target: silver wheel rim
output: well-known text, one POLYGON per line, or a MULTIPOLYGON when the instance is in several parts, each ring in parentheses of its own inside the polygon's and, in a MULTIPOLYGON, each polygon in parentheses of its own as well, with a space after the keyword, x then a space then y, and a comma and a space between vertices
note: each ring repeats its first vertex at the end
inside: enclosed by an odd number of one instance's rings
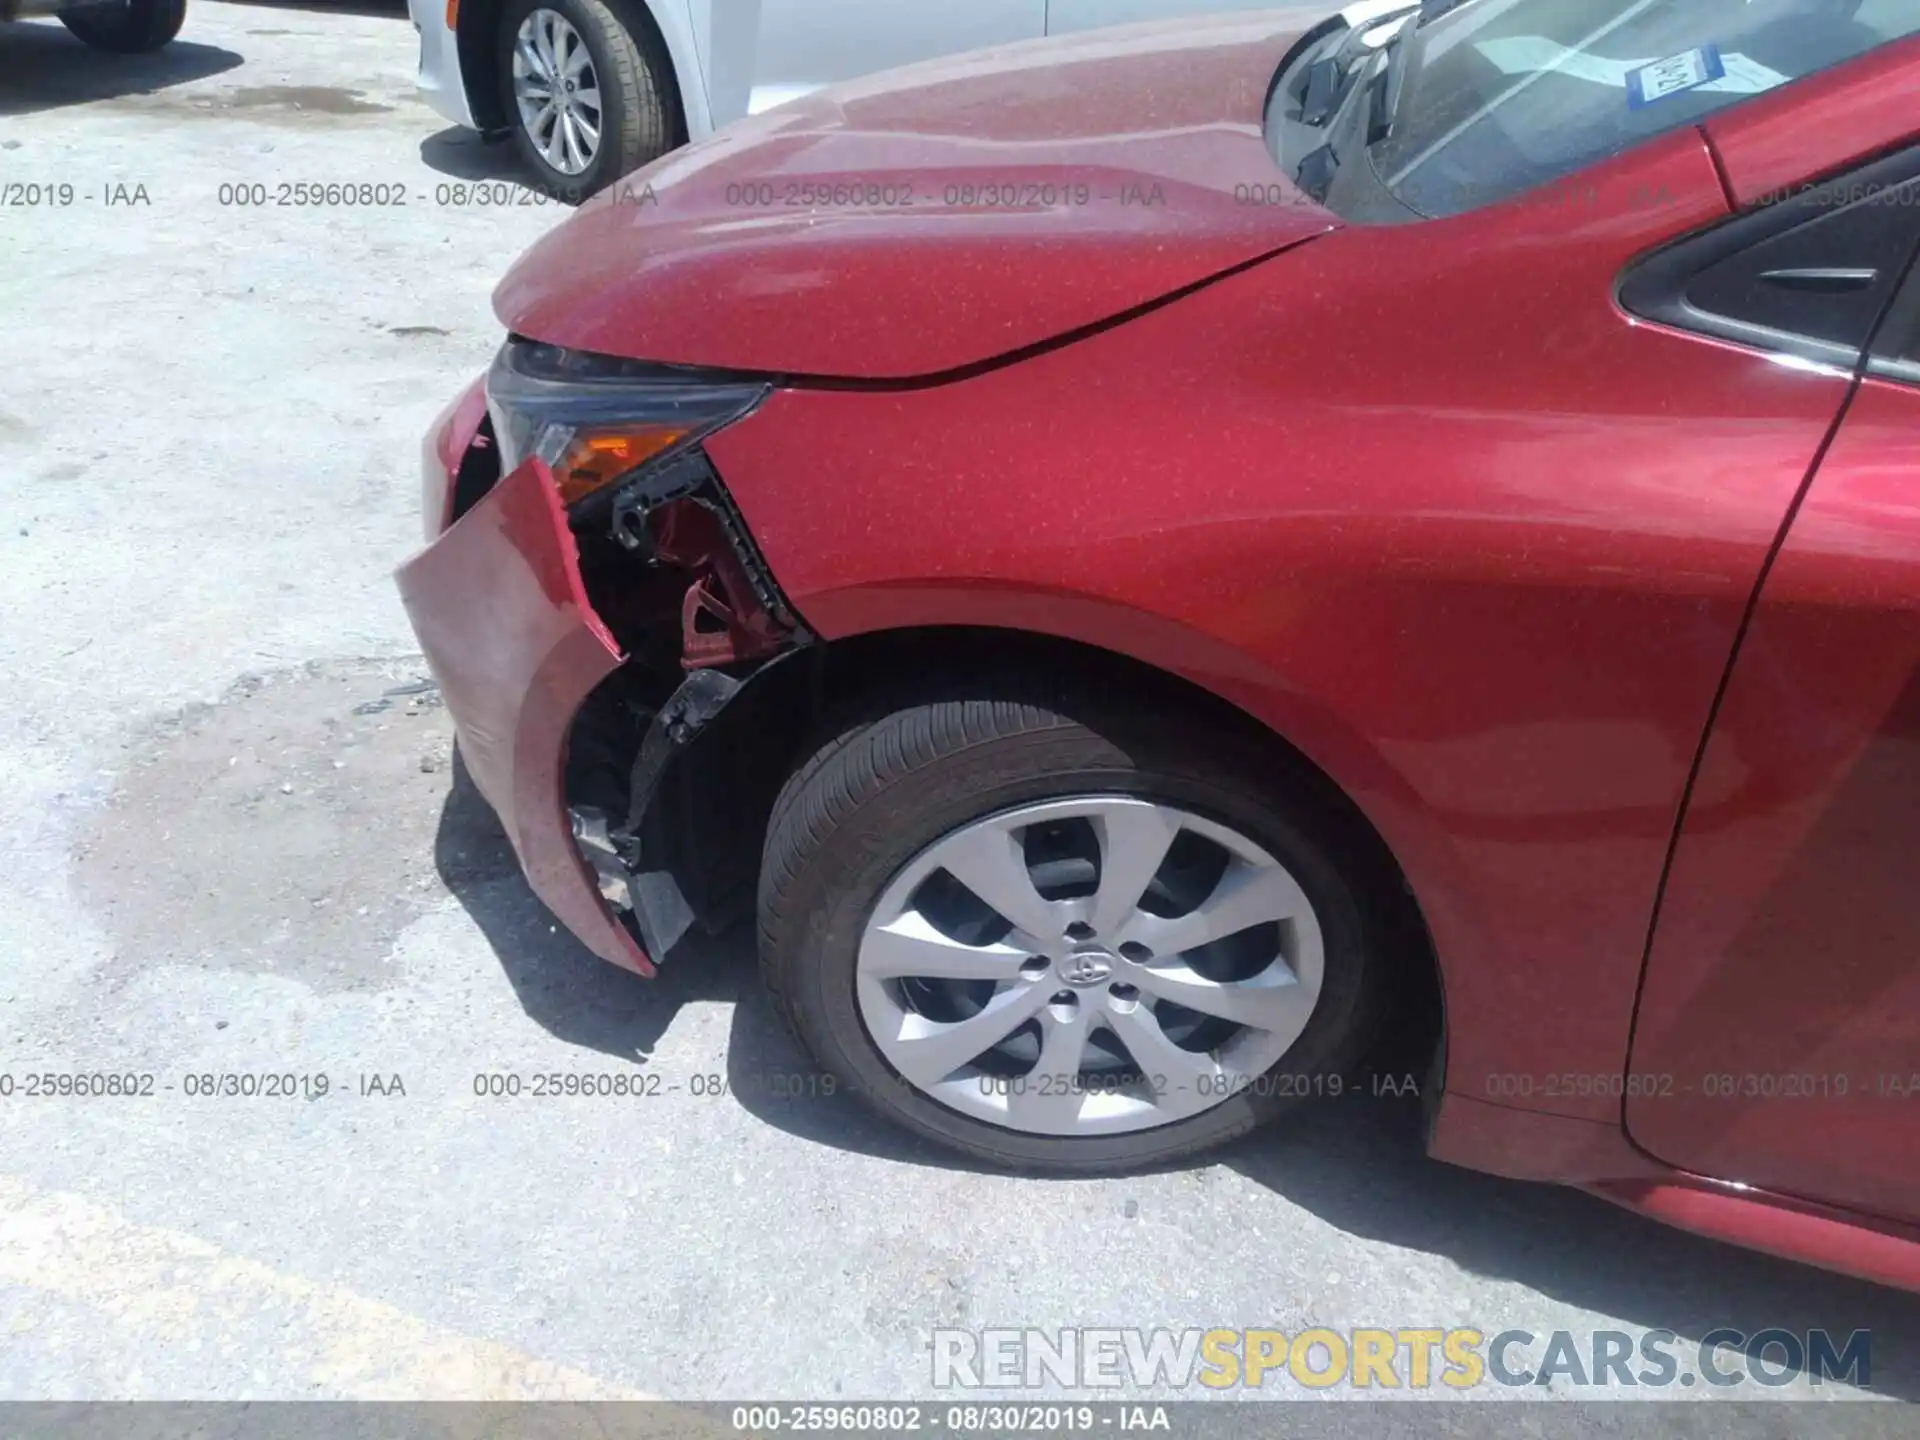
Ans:
POLYGON ((566 175, 578 175, 590 168, 601 144, 602 104, 596 73, 583 38, 564 16, 550 9, 535 9, 524 19, 517 33, 512 62, 513 92, 523 130, 550 166, 566 175))
POLYGON ((1173 807, 1133 797, 1097 794, 1026 805, 971 822, 932 842, 888 883, 863 930, 856 963, 856 1001, 869 1036, 901 1080, 951 1110, 1017 1131, 1050 1136, 1086 1136, 1143 1130, 1200 1114, 1238 1094, 1278 1063, 1305 1029, 1321 994, 1324 940, 1314 909, 1294 877, 1265 850, 1230 828, 1173 807))

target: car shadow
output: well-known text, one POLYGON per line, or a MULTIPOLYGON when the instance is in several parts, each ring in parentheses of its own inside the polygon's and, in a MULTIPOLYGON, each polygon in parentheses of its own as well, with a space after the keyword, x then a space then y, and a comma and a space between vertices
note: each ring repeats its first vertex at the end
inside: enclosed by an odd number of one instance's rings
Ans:
POLYGON ((293 10, 372 17, 381 17, 407 20, 409 16, 408 0, 227 0, 227 3, 251 8, 293 10))
POLYGON ((700 936, 689 940, 686 953, 651 982, 593 955, 554 919, 528 887, 498 817, 476 787, 456 749, 450 789, 442 807, 435 838, 435 865, 442 882, 480 929, 528 1018, 560 1040, 610 1056, 645 1064, 682 1005, 695 1000, 734 1000, 750 988, 754 969, 750 949, 743 956, 700 936))
POLYGON ((186 41, 174 42, 150 54, 122 55, 90 48, 55 21, 0 24, 0 116, 12 116, 137 94, 147 94, 231 70, 243 63, 243 56, 221 47, 186 41))
POLYGON ((435 866, 441 881, 481 931, 528 1018, 558 1039, 602 1054, 645 1063, 683 1005, 691 1001, 719 1001, 733 1004, 731 1034, 724 1066, 729 1090, 756 1117, 816 1142, 891 1159, 951 1167, 955 1158, 881 1121, 836 1088, 793 1039, 759 979, 752 929, 744 924, 717 938, 691 933, 652 981, 600 960, 563 928, 528 887, 497 815, 477 789, 456 746, 450 782, 435 835, 435 866))
POLYGON ((1854 1329, 1873 1333, 1870 1390, 1909 1401, 1920 1399, 1920 1297, 1682 1232, 1567 1187, 1507 1180, 1431 1160, 1424 1154, 1422 1114, 1416 1102, 1359 1098, 1345 1102, 1324 1102, 1220 1155, 1221 1162, 1347 1234, 1404 1249, 1442 1256, 1472 1275, 1518 1282, 1554 1299, 1643 1328, 1665 1328, 1694 1343, 1716 1328, 1731 1327, 1751 1335, 1775 1326, 1799 1333, 1825 1328, 1841 1346, 1854 1329))
MULTIPOLYGON (((1644 1329, 1668 1329, 1692 1343, 1721 1326, 1751 1334, 1777 1327, 1800 1333, 1825 1328, 1842 1348, 1854 1329, 1872 1332, 1871 1371, 1865 1389, 1907 1401, 1920 1400, 1920 1297, 1684 1233, 1570 1188, 1502 1179, 1435 1161, 1425 1155, 1423 1110, 1416 1096, 1374 1098, 1365 1083, 1342 1099, 1309 1102, 1287 1120, 1196 1162, 1222 1164, 1346 1234, 1400 1249, 1444 1257, 1471 1275, 1521 1284, 1554 1300, 1644 1329)), ((788 1032, 757 985, 736 1003, 727 1063, 732 1095, 756 1117, 809 1140, 882 1158, 977 1173, 984 1168, 916 1141, 844 1096, 821 1095, 822 1077, 788 1032)), ((1378 1323, 1426 1323, 1389 1317, 1378 1323)), ((1396 1063, 1381 1074, 1405 1073, 1396 1063)))
POLYGON ((419 146, 420 160, 429 168, 451 179, 471 182, 506 181, 529 185, 530 177, 513 144, 506 138, 487 139, 477 132, 460 126, 450 126, 423 139, 419 146))
MULTIPOLYGON (((1283 1123, 1196 1162, 1227 1167, 1345 1234, 1398 1249, 1443 1257, 1471 1275, 1521 1284, 1556 1301, 1645 1329, 1667 1329, 1694 1343, 1716 1328, 1827 1330, 1841 1346, 1854 1329, 1872 1332, 1870 1391, 1920 1402, 1920 1297, 1686 1234, 1571 1189, 1497 1178, 1431 1160, 1424 1154, 1421 1105, 1415 1097, 1373 1098, 1365 1084, 1344 1099, 1310 1102, 1283 1123)), ((819 1070, 791 1035, 757 976, 751 928, 693 941, 649 982, 596 958, 555 923, 526 885, 497 819, 456 757, 453 783, 437 829, 436 862, 443 881, 483 931, 528 1018, 560 1040, 643 1064, 680 1009, 691 999, 733 1004, 725 1072, 733 1100, 767 1124, 818 1144, 896 1162, 984 1174, 985 1168, 923 1142, 874 1115, 819 1070)), ((1380 1317, 1379 1324, 1424 1324, 1424 1317, 1380 1317)))

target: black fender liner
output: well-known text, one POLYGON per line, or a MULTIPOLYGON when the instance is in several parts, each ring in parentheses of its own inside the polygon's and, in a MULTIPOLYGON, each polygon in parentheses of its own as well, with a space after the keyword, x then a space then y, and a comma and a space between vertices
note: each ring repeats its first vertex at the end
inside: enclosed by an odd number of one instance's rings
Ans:
POLYGON ((817 692, 820 648, 808 644, 738 669, 701 668, 689 671, 667 698, 651 710, 628 693, 609 687, 583 707, 569 761, 568 797, 577 843, 602 880, 602 887, 656 964, 666 962, 691 931, 719 934, 750 914, 767 814, 792 764, 817 692), (624 772, 624 794, 614 793, 616 767, 624 772))

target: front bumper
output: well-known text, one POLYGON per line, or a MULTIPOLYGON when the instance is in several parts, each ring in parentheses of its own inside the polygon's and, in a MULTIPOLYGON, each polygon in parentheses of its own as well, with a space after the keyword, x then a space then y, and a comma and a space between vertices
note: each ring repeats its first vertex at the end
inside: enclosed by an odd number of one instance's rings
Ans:
POLYGON ((596 877, 577 850, 564 797, 563 776, 569 727, 589 693, 624 660, 619 647, 589 606, 564 512, 546 466, 533 459, 502 479, 448 524, 454 480, 485 416, 477 385, 449 407, 427 439, 425 477, 429 532, 437 515, 446 529, 395 573, 406 610, 454 722, 462 757, 476 787, 495 809, 535 894, 594 954, 647 977, 656 972, 649 956, 602 898, 596 877))
POLYGON ((476 127, 461 67, 457 34, 446 23, 446 6, 443 0, 409 0, 410 15, 419 38, 420 49, 416 83, 421 95, 435 111, 458 126, 471 129, 476 127))

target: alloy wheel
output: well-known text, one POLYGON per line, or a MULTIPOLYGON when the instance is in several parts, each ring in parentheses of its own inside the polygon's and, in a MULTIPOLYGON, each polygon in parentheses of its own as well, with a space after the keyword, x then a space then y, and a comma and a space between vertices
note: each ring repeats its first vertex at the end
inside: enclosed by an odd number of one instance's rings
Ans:
POLYGON ((579 175, 591 168, 600 146, 604 113, 597 75, 584 39, 563 14, 541 7, 530 12, 518 29, 512 63, 512 88, 521 123, 533 145, 555 170, 568 175, 579 175))
POLYGON ((1271 1070, 1304 1031, 1320 996, 1325 944, 1312 904, 1294 877, 1269 853, 1232 828, 1168 805, 1132 796, 1089 795, 1022 806, 967 823, 923 848, 884 888, 863 930, 856 963, 857 1004, 868 1035, 902 1081, 955 1111, 1018 1131, 1057 1136, 1113 1134, 1173 1123, 1221 1104, 1271 1070))

